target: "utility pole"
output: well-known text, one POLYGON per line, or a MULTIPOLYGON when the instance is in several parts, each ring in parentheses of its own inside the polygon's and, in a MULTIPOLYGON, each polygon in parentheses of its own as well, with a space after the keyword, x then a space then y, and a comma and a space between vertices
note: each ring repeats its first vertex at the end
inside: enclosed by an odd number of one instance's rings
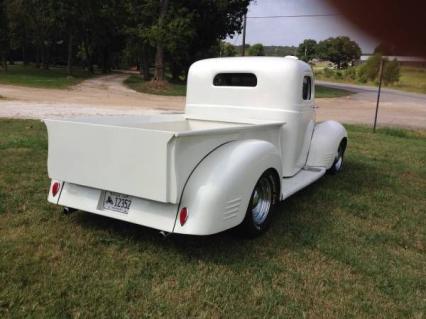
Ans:
POLYGON ((379 72, 379 83, 377 99, 376 106, 374 122, 373 131, 375 134, 376 129, 378 113, 380 99, 382 82, 383 78, 383 73, 384 65, 385 61, 383 57, 381 57, 379 72))
POLYGON ((242 56, 245 56, 245 51, 246 39, 246 35, 247 19, 247 12, 244 16, 243 29, 243 34, 242 51, 242 56))

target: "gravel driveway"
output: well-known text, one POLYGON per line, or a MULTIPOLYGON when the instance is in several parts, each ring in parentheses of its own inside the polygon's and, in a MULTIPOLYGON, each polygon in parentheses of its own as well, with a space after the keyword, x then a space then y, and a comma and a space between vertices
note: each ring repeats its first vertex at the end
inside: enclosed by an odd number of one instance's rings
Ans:
MULTIPOLYGON (((129 89, 122 84, 128 75, 124 74, 112 74, 87 80, 76 86, 66 90, 44 89, 22 87, 6 85, 0 85, 0 95, 7 99, 0 99, 0 117, 23 118, 56 118, 87 115, 131 115, 175 111, 183 111, 185 103, 185 97, 163 96, 144 94, 129 89)), ((322 83, 323 85, 333 87, 342 87, 357 92, 348 97, 317 99, 317 121, 332 119, 345 123, 353 123, 372 124, 374 115, 376 94, 374 90, 366 88, 332 83, 322 83)), ((400 92, 391 92, 384 90, 378 120, 380 125, 394 126, 426 129, 426 95, 400 92)))

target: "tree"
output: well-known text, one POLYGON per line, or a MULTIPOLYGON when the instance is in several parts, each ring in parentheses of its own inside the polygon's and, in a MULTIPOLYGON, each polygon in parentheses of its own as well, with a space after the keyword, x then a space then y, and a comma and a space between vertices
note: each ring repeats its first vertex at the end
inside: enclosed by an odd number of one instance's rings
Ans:
POLYGON ((234 45, 231 44, 223 41, 220 41, 220 53, 219 55, 223 57, 233 57, 237 55, 237 51, 234 45))
POLYGON ((395 46, 382 43, 378 44, 374 50, 374 54, 391 55, 397 55, 397 51, 395 46))
MULTIPOLYGON (((218 55, 220 51, 220 41, 241 31, 242 22, 250 0, 122 0, 76 0, 72 1, 60 0, 0 0, 1 8, 0 15, 0 58, 3 62, 6 56, 24 60, 25 64, 32 62, 47 69, 52 62, 67 66, 68 73, 72 73, 72 66, 78 62, 84 65, 90 72, 94 72, 94 65, 102 68, 103 72, 108 72, 124 60, 138 63, 146 80, 150 78, 149 67, 155 63, 155 80, 164 80, 167 66, 175 80, 186 74, 189 66, 195 60, 218 55)), ((226 47, 227 55, 234 54, 231 47, 226 47)))
POLYGON ((178 0, 173 0, 173 7, 169 12, 171 20, 181 17, 185 19, 185 24, 187 27, 183 33, 174 33, 174 39, 169 44, 169 48, 173 41, 180 41, 180 49, 174 51, 173 56, 169 56, 169 62, 174 62, 178 61, 182 72, 187 71, 191 63, 197 60, 218 55, 220 50, 218 41, 231 37, 236 33, 240 33, 242 29, 243 18, 247 10, 250 0, 232 0, 224 1, 200 0, 196 1, 178 0), (178 15, 172 13, 174 12, 182 12, 178 15))
POLYGON ((338 68, 346 67, 350 64, 354 64, 355 61, 359 60, 361 53, 361 49, 357 43, 346 36, 340 36, 335 38, 329 38, 325 40, 319 42, 317 48, 318 56, 322 59, 328 60, 336 64, 338 68))
POLYGON ((155 66, 154 79, 156 81, 165 81, 165 75, 164 68, 165 70, 164 59, 164 37, 165 33, 164 26, 165 22, 164 22, 167 13, 168 5, 169 0, 160 0, 160 10, 159 14, 158 23, 155 42, 156 42, 155 66))
POLYGON ((7 70, 7 55, 9 50, 10 44, 9 37, 8 20, 7 18, 5 2, 2 0, 0 0, 0 54, 1 64, 6 72, 7 70))
POLYGON ((264 46, 260 43, 257 43, 249 47, 248 51, 248 55, 251 56, 264 56, 265 54, 264 46))
POLYGON ((81 5, 81 0, 76 0, 72 1, 58 1, 54 2, 54 9, 57 16, 57 25, 59 26, 61 35, 67 45, 67 54, 66 59, 67 69, 67 73, 71 75, 72 74, 73 60, 73 51, 75 44, 80 41, 80 37, 82 33, 80 20, 81 14, 79 9, 81 5))
MULTIPOLYGON (((20 49, 22 53, 22 59, 25 65, 29 65, 30 53, 33 42, 34 23, 34 19, 31 2, 20 0, 6 0, 7 11, 8 29, 11 49, 14 50, 20 49)), ((4 17, 0 20, 4 21, 4 17)))
POLYGON ((264 46, 265 55, 268 56, 281 56, 281 57, 290 55, 293 56, 297 55, 297 47, 291 46, 264 46))
POLYGON ((365 63, 360 66, 358 74, 359 80, 364 83, 368 81, 373 81, 377 79, 380 67, 382 56, 381 54, 375 54, 371 56, 370 56, 365 63))
POLYGON ((306 39, 298 46, 297 51, 297 56, 302 60, 306 62, 308 62, 313 59, 317 57, 317 43, 315 40, 311 39, 306 39))
POLYGON ((152 27, 155 23, 158 10, 158 2, 151 1, 129 0, 127 7, 127 15, 128 19, 126 23, 125 30, 127 37, 127 42, 128 50, 136 54, 136 60, 140 68, 140 72, 143 76, 144 80, 147 81, 151 79, 150 68, 151 61, 153 60, 153 51, 154 53, 152 34, 152 27))
POLYGON ((380 69, 381 60, 384 59, 383 74, 383 80, 385 84, 390 84, 399 81, 400 73, 400 68, 398 60, 389 61, 386 57, 385 59, 381 54, 375 54, 370 56, 367 60, 359 69, 358 75, 361 82, 374 81, 378 81, 380 69))

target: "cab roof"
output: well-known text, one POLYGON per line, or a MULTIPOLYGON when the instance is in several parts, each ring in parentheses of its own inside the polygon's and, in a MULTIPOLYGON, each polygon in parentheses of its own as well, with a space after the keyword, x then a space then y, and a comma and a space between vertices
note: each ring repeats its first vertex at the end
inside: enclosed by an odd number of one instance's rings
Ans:
POLYGON ((286 57, 234 57, 207 59, 196 62, 191 66, 188 75, 188 80, 186 106, 187 117, 205 118, 214 116, 218 120, 223 119, 222 113, 228 110, 237 108, 244 112, 257 110, 261 112, 267 109, 284 110, 296 110, 300 104, 313 104, 313 99, 308 102, 302 100, 302 89, 304 76, 309 76, 313 78, 312 69, 308 64, 291 56, 286 57), (240 85, 227 85, 240 76, 240 85), (222 75, 222 81, 215 80, 222 75), (227 80, 227 75, 232 78, 227 80))

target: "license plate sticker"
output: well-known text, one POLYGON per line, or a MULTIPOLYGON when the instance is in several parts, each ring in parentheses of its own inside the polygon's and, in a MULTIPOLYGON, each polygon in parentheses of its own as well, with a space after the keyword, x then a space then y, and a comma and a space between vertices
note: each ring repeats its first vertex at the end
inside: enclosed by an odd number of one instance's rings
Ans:
POLYGON ((125 214, 127 214, 129 210, 132 203, 130 196, 106 191, 105 194, 103 204, 103 209, 108 210, 125 214))

